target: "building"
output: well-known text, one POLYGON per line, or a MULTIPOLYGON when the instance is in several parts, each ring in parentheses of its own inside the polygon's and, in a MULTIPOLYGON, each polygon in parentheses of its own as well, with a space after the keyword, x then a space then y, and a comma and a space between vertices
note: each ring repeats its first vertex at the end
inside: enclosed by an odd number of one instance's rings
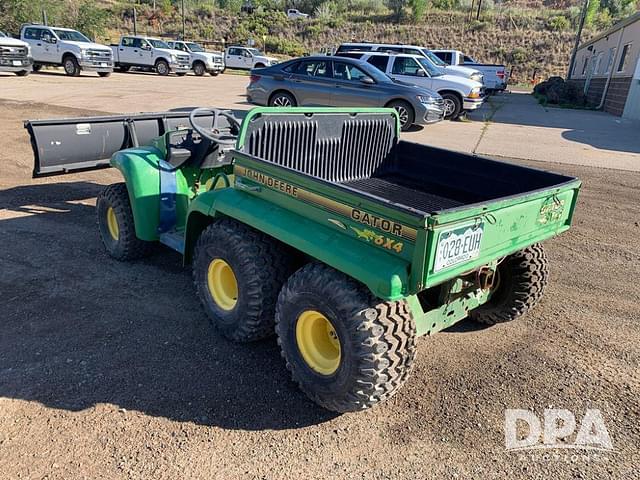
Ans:
POLYGON ((637 13, 618 23, 606 31, 579 46, 570 74, 569 81, 574 83, 584 90, 588 105, 602 108, 606 111, 615 115, 633 119, 640 119, 640 12, 637 13))

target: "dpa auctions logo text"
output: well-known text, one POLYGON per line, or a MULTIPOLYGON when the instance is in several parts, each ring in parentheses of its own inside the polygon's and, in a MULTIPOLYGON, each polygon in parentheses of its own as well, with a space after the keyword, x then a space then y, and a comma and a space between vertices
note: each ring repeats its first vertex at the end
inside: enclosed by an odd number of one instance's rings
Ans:
POLYGON ((506 409, 505 414, 505 445, 507 451, 518 451, 548 449, 574 449, 604 451, 613 451, 613 445, 601 413, 599 409, 587 409, 581 423, 577 424, 575 415, 567 409, 545 409, 542 420, 538 418, 533 411, 521 409, 506 409), (566 441, 578 430, 572 443, 566 441))

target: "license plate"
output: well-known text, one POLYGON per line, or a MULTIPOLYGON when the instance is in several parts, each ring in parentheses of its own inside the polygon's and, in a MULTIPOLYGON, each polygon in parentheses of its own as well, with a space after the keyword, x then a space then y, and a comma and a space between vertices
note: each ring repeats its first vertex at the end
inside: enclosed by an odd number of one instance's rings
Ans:
POLYGON ((106 67, 108 66, 107 63, 102 63, 101 62, 100 67, 106 67))
POLYGON ((483 223, 469 225, 441 232, 439 236, 434 267, 434 272, 447 268, 472 259, 478 258, 483 234, 483 223))
POLYGON ((22 66, 22 61, 18 60, 13 60, 13 66, 22 66))

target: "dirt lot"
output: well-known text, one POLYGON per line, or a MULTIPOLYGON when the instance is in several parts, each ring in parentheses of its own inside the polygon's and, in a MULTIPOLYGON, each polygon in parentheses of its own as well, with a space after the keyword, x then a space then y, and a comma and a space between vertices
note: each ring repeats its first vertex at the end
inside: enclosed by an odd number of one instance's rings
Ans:
POLYGON ((4 143, 0 156, 0 306, 3 320, 0 338, 0 468, 2 478, 98 479, 135 478, 299 478, 415 479, 432 478, 640 478, 640 313, 640 250, 640 173, 563 165, 553 169, 580 177, 585 182, 572 231, 546 244, 553 278, 540 307, 516 322, 481 330, 468 321, 419 343, 419 357, 411 379, 390 402, 365 412, 338 416, 315 407, 289 380, 274 339, 251 345, 233 345, 212 332, 194 294, 189 270, 182 267, 179 256, 165 249, 144 261, 124 265, 107 257, 99 243, 94 214, 95 197, 103 185, 120 180, 113 170, 31 181, 32 155, 21 121, 26 118, 86 115, 94 112, 41 104, 0 101, 0 122, 4 143), (505 452, 504 417, 506 408, 530 408, 540 416, 545 408, 567 408, 580 420, 588 407, 601 409, 615 449, 612 453, 556 451, 521 454, 505 452))

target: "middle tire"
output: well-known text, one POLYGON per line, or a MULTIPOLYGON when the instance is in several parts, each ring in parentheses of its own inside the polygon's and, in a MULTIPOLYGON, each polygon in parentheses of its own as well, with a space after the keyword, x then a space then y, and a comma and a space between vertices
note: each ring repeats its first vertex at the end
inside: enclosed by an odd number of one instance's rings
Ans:
POLYGON ((282 286, 295 267, 295 256, 281 244, 272 238, 243 224, 228 218, 221 218, 216 220, 202 232, 195 248, 193 266, 193 275, 197 293, 205 311, 216 329, 229 339, 240 342, 256 341, 274 334, 275 305, 282 286))
POLYGON ((373 296, 364 285, 324 264, 313 263, 305 266, 291 277, 280 294, 276 311, 276 331, 282 352, 293 379, 312 400, 324 408, 338 412, 358 411, 369 407, 392 396, 407 379, 416 355, 415 324, 406 301, 383 301, 373 296))

